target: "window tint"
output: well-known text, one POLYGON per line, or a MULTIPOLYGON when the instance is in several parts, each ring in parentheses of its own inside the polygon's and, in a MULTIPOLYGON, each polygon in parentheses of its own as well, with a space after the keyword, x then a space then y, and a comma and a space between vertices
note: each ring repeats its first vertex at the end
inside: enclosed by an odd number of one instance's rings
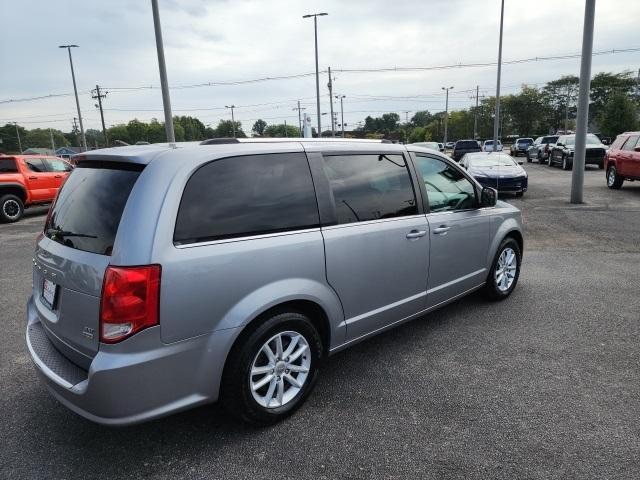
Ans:
POLYGON ((16 173, 18 172, 17 167, 15 160, 16 159, 10 158, 6 159, 0 159, 0 173, 16 173))
POLYGON ((69 176, 63 185, 53 206, 50 218, 45 228, 46 236, 59 243, 75 249, 106 255, 110 255, 124 208, 132 188, 140 173, 137 166, 90 162, 90 166, 79 165, 69 176))
POLYGON ((478 148, 478 145, 476 141, 468 140, 470 141, 460 141, 456 142, 455 147, 457 149, 471 149, 478 148))
POLYGON ((72 170, 71 166, 65 162, 61 160, 51 159, 45 159, 48 166, 48 171, 55 172, 67 172, 72 170))
POLYGON ((416 199, 409 172, 403 156, 396 154, 355 154, 353 155, 330 155, 324 157, 324 167, 332 190, 338 223, 342 224, 418 214, 416 199))
POLYGON ((630 136, 628 140, 625 143, 622 149, 622 150, 629 151, 633 151, 638 141, 639 136, 635 135, 637 136, 630 136))
POLYGON ((306 155, 300 153, 256 155, 225 158, 211 162, 198 169, 187 182, 180 205, 174 235, 174 243, 182 244, 316 227, 319 223, 317 204, 306 155))
POLYGON ((476 207, 476 194, 474 186, 458 169, 441 160, 429 157, 418 155, 416 158, 418 167, 426 187, 430 210, 432 212, 468 209, 476 207))
POLYGON ((542 143, 544 144, 553 143, 557 142, 557 141, 559 137, 557 136, 547 136, 542 139, 542 143))
POLYGON ((30 171, 37 172, 46 172, 47 170, 45 165, 42 159, 40 158, 25 158, 25 163, 30 171))

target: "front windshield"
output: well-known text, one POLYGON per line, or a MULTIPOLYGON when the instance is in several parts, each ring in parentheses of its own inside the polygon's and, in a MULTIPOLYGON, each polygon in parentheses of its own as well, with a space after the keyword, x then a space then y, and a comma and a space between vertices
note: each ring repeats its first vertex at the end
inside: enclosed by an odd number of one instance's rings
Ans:
MULTIPOLYGON (((597 145, 602 144, 600 140, 596 135, 592 134, 587 134, 586 139, 586 144, 589 145, 597 145)), ((575 145, 575 136, 570 136, 572 137, 567 137, 566 142, 566 146, 571 146, 575 145)))
POLYGON ((472 167, 482 167, 505 166, 512 166, 516 165, 515 161, 509 156, 505 155, 492 155, 488 155, 480 157, 474 157, 469 160, 469 165, 472 167))

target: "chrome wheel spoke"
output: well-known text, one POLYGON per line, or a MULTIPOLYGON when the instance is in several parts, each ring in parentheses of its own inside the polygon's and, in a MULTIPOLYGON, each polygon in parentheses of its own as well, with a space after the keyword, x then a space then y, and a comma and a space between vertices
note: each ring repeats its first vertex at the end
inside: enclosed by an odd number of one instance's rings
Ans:
POLYGON ((251 371, 252 376, 270 373, 272 373, 272 371, 275 367, 275 365, 271 364, 263 366, 254 366, 251 371))
POLYGON ((269 387, 264 398, 265 402, 265 406, 269 406, 274 394, 277 382, 275 378, 276 377, 272 377, 269 387))
POLYGON ((289 371, 294 372, 306 373, 310 370, 308 368, 304 366, 294 365, 288 365, 288 370, 291 370, 289 371))
POLYGON ((517 271, 517 261, 518 261, 515 250, 511 248, 505 248, 499 255, 494 275, 495 284, 498 289, 503 292, 507 292, 514 282, 517 271))
POLYGON ((277 381, 277 400, 278 406, 279 406, 283 405, 284 387, 284 381, 282 377, 277 381))
POLYGON ((297 337, 292 338, 290 343, 287 347, 283 354, 283 358, 285 358, 289 357, 294 350, 298 343, 301 337, 299 336, 295 336, 297 337))
POLYGON ((270 343, 266 343, 262 348, 261 350, 267 357, 269 361, 269 363, 274 363, 277 361, 276 357, 269 344, 270 343))
POLYGON ((285 374, 284 377, 289 383, 295 387, 300 388, 302 387, 302 384, 295 379, 292 375, 288 374, 285 374))
POLYGON ((303 345, 294 352, 289 358, 289 362, 292 362, 296 360, 308 349, 308 345, 303 345))
POLYGON ((265 375, 262 379, 252 385, 253 392, 254 391, 258 390, 261 388, 271 381, 274 377, 274 375, 270 374, 269 375, 265 375))

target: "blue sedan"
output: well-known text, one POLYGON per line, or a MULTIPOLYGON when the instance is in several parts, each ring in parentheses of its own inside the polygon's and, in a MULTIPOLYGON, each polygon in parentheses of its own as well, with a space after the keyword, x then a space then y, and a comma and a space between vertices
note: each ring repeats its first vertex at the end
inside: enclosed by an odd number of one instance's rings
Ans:
POLYGON ((460 163, 481 185, 494 188, 501 192, 512 192, 521 197, 528 188, 528 175, 521 165, 510 156, 499 152, 481 152, 465 154, 460 163))

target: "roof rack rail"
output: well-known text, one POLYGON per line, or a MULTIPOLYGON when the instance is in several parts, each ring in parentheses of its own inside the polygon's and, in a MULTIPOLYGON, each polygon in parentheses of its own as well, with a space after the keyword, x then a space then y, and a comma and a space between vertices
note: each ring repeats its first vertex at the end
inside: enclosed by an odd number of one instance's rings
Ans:
POLYGON ((211 138, 213 139, 208 139, 201 142, 200 145, 212 145, 225 144, 240 143, 238 139, 236 138, 211 138))

